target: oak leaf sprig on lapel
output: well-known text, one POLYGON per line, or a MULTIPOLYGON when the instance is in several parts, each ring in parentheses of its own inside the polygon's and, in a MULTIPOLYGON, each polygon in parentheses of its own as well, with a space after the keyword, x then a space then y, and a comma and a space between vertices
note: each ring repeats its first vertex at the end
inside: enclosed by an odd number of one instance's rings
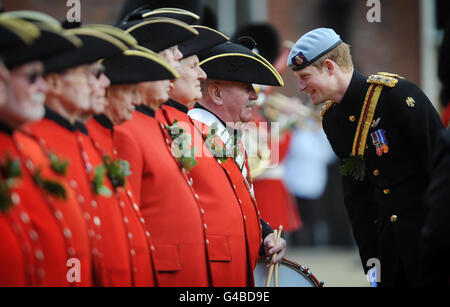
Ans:
POLYGON ((4 162, 0 161, 0 212, 5 213, 12 207, 13 203, 11 197, 11 190, 16 183, 18 179, 22 177, 22 173, 20 167, 20 161, 12 159, 10 155, 7 154, 4 162))
POLYGON ((228 160, 228 159, 231 155, 230 151, 226 148, 226 146, 219 143, 220 139, 217 135, 218 129, 218 125, 217 123, 213 123, 209 128, 208 132, 207 134, 203 134, 204 142, 206 146, 212 155, 218 160, 222 162, 224 162, 228 160))
POLYGON ((65 160, 63 160, 52 152, 51 151, 48 155, 48 156, 50 160, 52 170, 56 173, 60 175, 66 175, 69 162, 65 160))
POLYGON ((175 120, 172 125, 166 125, 166 129, 168 130, 169 134, 173 141, 171 147, 173 155, 175 156, 182 167, 188 172, 199 163, 195 158, 196 148, 192 144, 192 136, 186 132, 183 128, 179 127, 178 120, 175 120))
POLYGON ((114 188, 125 187, 126 181, 127 176, 131 175, 130 166, 128 161, 120 159, 115 160, 110 156, 105 155, 103 158, 104 165, 106 169, 107 174, 114 188))
POLYGON ((366 170, 365 165, 364 159, 361 155, 355 156, 352 155, 348 158, 343 159, 342 164, 339 168, 340 171, 343 176, 352 176, 355 180, 359 181, 363 181, 364 179, 366 170))
POLYGON ((65 200, 67 196, 65 188, 59 182, 52 180, 46 179, 41 176, 41 171, 42 170, 38 169, 33 173, 33 178, 36 184, 46 192, 56 198, 61 198, 65 200))
POLYGON ((239 151, 239 146, 238 148, 239 141, 239 137, 237 133, 234 133, 233 136, 233 153, 236 160, 236 157, 238 157, 239 151))
POLYGON ((94 177, 92 182, 92 186, 93 190, 96 195, 102 195, 106 197, 110 197, 112 194, 111 190, 104 184, 106 173, 107 171, 104 165, 100 165, 94 168, 94 177))

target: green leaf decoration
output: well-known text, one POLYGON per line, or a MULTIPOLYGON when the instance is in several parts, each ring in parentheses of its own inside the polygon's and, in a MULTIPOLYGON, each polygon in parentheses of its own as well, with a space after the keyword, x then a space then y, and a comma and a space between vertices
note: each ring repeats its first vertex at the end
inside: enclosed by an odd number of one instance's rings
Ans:
POLYGON ((53 153, 49 153, 50 163, 51 161, 51 167, 55 173, 62 175, 66 175, 69 163, 68 161, 64 161, 56 155, 53 153))
POLYGON ((106 197, 110 197, 112 194, 111 190, 107 187, 104 184, 105 177, 106 173, 106 169, 104 165, 98 165, 94 170, 94 176, 93 180, 92 185, 93 190, 96 195, 102 195, 106 197))
POLYGON ((111 197, 112 193, 112 191, 107 187, 103 185, 104 186, 99 187, 98 194, 101 195, 105 196, 106 197, 111 197))
POLYGON ((4 215, 13 205, 11 198, 11 189, 7 182, 3 181, 0 181, 0 210, 4 215))
POLYGON ((41 176, 40 170, 36 170, 33 176, 34 180, 38 186, 44 190, 49 194, 57 198, 61 198, 65 200, 67 196, 65 188, 58 182, 56 181, 46 179, 41 176))
POLYGON ((11 199, 11 190, 15 185, 17 180, 22 177, 21 167, 19 159, 13 159, 7 152, 5 160, 0 160, 0 212, 5 213, 14 205, 11 199))
POLYGON ((179 160, 180 163, 183 167, 188 172, 195 166, 199 163, 198 162, 195 158, 192 158, 180 157, 179 160))
POLYGON ((343 159, 342 164, 339 168, 340 171, 343 176, 352 176, 355 180, 359 181, 363 181, 365 176, 366 169, 364 160, 362 156, 358 155, 359 156, 350 156, 349 158, 343 159))
POLYGON ((219 144, 216 141, 221 139, 217 136, 218 129, 218 125, 217 123, 213 123, 210 127, 208 133, 209 134, 203 134, 205 145, 213 156, 215 158, 221 162, 226 162, 232 155, 232 151, 228 150, 225 145, 219 144))
POLYGON ((196 148, 192 146, 192 136, 184 131, 185 130, 178 126, 178 120, 174 120, 173 124, 169 126, 166 125, 166 128, 169 132, 170 136, 173 140, 171 148, 173 154, 177 159, 180 165, 188 172, 199 163, 195 158, 196 148))
POLYGON ((6 156, 6 160, 4 164, 5 165, 1 165, 1 176, 6 179, 19 178, 22 176, 20 161, 17 159, 13 159, 8 153, 6 156))
POLYGON ((126 181, 126 177, 131 175, 130 166, 128 161, 119 159, 114 160, 111 156, 103 156, 104 165, 106 169, 107 174, 114 188, 121 187, 125 187, 126 181))

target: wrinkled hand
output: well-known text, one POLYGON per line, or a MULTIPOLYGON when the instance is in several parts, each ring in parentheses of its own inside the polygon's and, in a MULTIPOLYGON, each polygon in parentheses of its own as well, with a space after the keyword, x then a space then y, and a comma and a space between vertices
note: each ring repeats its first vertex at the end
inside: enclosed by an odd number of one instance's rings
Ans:
POLYGON ((273 258, 270 262, 274 264, 281 261, 285 255, 287 246, 286 242, 283 238, 279 238, 281 239, 275 247, 274 240, 274 234, 272 233, 268 235, 267 235, 265 239, 264 240, 264 246, 265 254, 271 258, 272 259, 273 254, 277 253, 277 256, 273 258))

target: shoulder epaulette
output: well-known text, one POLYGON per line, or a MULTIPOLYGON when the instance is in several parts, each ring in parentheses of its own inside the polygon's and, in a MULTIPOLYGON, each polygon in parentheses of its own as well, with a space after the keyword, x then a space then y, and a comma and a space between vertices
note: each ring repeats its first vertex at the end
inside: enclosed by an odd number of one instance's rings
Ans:
POLYGON ((367 82, 368 83, 381 85, 389 87, 395 87, 397 85, 398 81, 396 78, 396 77, 384 75, 382 74, 375 74, 377 75, 372 75, 368 77, 367 82))
POLYGON ((321 111, 321 116, 323 117, 328 110, 335 104, 335 102, 331 100, 328 101, 322 106, 321 111))
POLYGON ((379 72, 376 74, 381 75, 388 77, 392 77, 402 79, 403 79, 405 78, 397 74, 385 72, 379 72))

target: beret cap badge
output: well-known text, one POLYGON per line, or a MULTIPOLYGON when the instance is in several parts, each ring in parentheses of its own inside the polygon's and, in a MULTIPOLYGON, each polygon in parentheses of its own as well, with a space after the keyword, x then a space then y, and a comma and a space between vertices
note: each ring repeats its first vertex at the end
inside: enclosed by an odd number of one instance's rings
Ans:
POLYGON ((301 52, 296 55, 296 56, 292 58, 292 63, 295 65, 299 66, 306 62, 307 62, 307 60, 303 53, 301 52))

